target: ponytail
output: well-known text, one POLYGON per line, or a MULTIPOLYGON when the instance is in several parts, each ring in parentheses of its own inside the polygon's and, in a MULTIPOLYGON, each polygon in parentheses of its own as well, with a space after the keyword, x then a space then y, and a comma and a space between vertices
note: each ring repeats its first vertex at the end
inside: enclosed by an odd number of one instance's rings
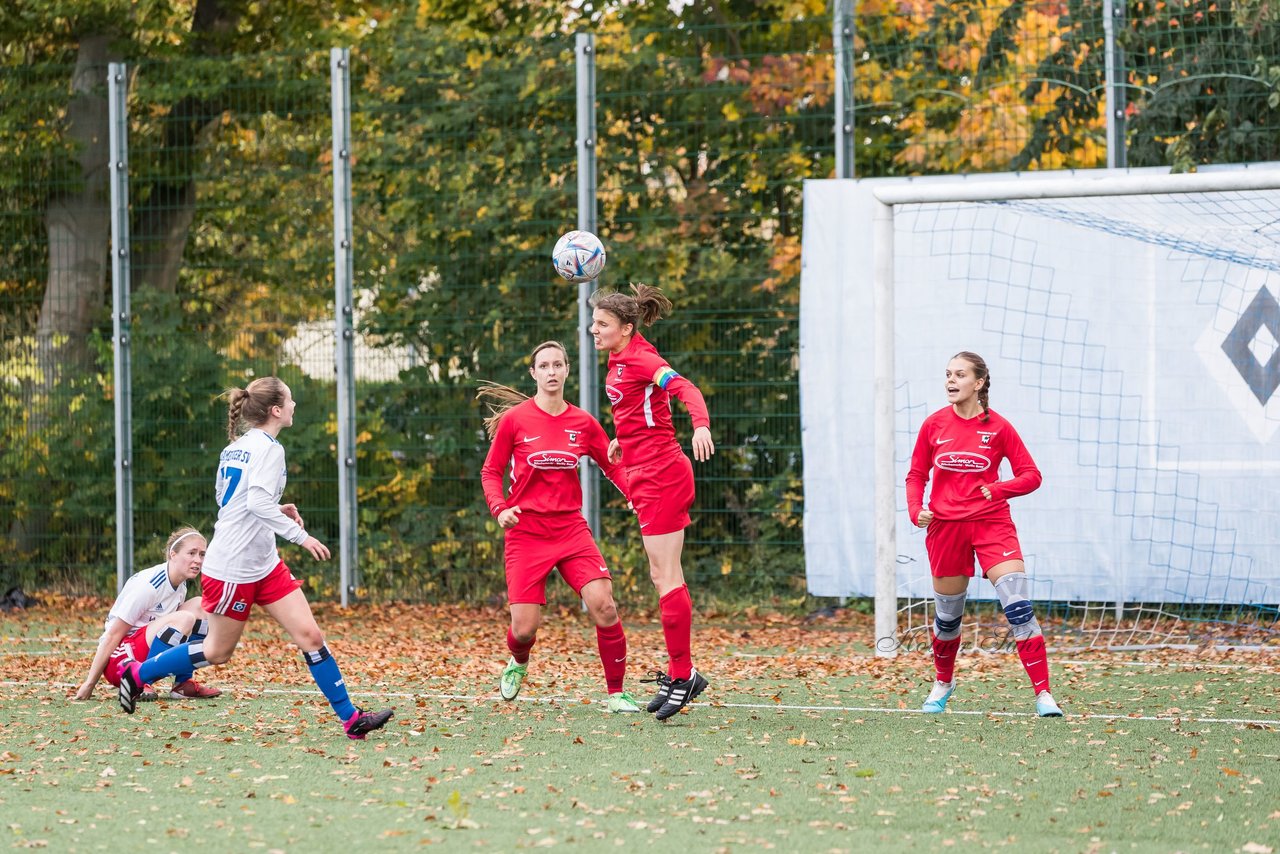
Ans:
POLYGON ((285 384, 278 378, 271 375, 253 380, 247 387, 229 389, 224 393, 229 402, 228 413, 228 439, 233 442, 244 432, 243 426, 254 427, 266 423, 270 416, 272 407, 285 405, 285 384))
POLYGON ((481 381, 480 386, 476 394, 476 400, 485 404, 491 414, 483 420, 484 426, 491 441, 495 437, 499 422, 508 410, 529 399, 528 395, 510 387, 488 381, 481 381))
POLYGON ((659 319, 669 314, 673 306, 671 300, 658 288, 641 283, 631 284, 632 295, 600 289, 589 298, 589 304, 593 309, 598 308, 609 312, 617 317, 621 325, 631 324, 634 330, 650 326, 659 319))
POLYGON ((644 327, 652 326, 654 322, 670 313, 673 307, 671 300, 659 289, 642 283, 630 285, 639 310, 641 322, 644 327))
POLYGON ((240 388, 227 390, 226 394, 229 400, 227 432, 228 439, 234 442, 240 434, 240 428, 243 404, 248 395, 247 390, 240 388))

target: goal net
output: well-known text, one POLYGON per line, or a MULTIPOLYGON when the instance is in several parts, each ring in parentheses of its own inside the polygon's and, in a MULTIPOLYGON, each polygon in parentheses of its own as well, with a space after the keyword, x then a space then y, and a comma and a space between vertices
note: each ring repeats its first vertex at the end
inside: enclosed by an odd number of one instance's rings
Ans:
MULTIPOLYGON (((801 377, 806 499, 805 535, 808 587, 815 596, 877 596, 877 641, 882 652, 928 644, 931 584, 923 533, 908 522, 903 482, 922 419, 946 404, 942 372, 953 353, 969 349, 983 356, 991 371, 990 405, 1014 424, 1045 475, 1041 490, 1010 502, 1038 609, 1057 647, 1223 643, 1254 645, 1280 641, 1280 168, 1255 167, 1176 176, 1153 170, 938 179, 809 182, 806 187, 801 304, 801 377)), ((989 583, 971 583, 966 639, 978 649, 1002 646, 1005 627, 989 583)))

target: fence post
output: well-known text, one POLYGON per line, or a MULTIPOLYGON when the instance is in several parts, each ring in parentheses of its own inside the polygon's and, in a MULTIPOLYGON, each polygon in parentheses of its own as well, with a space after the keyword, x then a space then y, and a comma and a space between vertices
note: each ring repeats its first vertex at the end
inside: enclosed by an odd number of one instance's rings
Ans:
POLYGON ((350 61, 348 48, 331 48, 331 87, 336 359, 339 545, 340 599, 342 606, 348 606, 357 585, 357 489, 354 361, 352 205, 350 131, 350 61))
POLYGON ((110 226, 111 230, 113 346, 114 358, 113 374, 117 572, 117 590, 121 589, 131 574, 134 555, 131 390, 131 320, 130 293, 131 287, 129 213, 127 71, 125 63, 109 63, 107 72, 109 135, 110 226))
MULTIPOLYGON (((576 79, 577 173, 578 208, 577 229, 595 233, 597 228, 596 190, 597 186, 596 133, 595 40, 593 34, 579 33, 575 36, 576 79)), ((596 284, 590 281, 578 284, 578 354, 580 395, 579 406, 594 417, 599 418, 597 357, 590 332, 591 312, 588 300, 596 284)), ((580 471, 584 515, 593 534, 598 538, 600 534, 599 476, 589 459, 585 459, 580 471)))
POLYGON ((1107 156, 1107 168, 1127 169, 1126 128, 1126 110, 1127 106, 1126 77, 1123 49, 1117 42, 1116 29, 1124 24, 1125 5, 1111 0, 1104 0, 1103 8, 1105 80, 1107 156))
POLYGON ((835 177, 840 178, 851 178, 855 177, 854 63, 853 54, 854 31, 853 0, 833 0, 833 41, 835 68, 834 82, 835 138, 835 177))

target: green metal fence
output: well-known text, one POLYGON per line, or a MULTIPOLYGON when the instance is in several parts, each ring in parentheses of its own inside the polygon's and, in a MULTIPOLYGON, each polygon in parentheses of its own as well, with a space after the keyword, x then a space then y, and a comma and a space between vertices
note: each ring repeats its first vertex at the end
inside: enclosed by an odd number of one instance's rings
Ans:
POLYGON ((0 154, 7 166, 0 173, 0 377, 0 430, 0 582, 74 586, 103 569, 114 577, 109 550, 113 541, 113 477, 109 391, 100 380, 110 377, 110 318, 102 313, 101 300, 109 270, 106 248, 109 222, 106 197, 106 153, 91 142, 106 129, 105 50, 84 52, 76 66, 45 64, 6 68, 0 76, 0 103, 4 103, 7 127, 0 133, 0 154), (105 431, 105 445, 93 433, 105 431))
MULTIPOLYGON (((404 24, 379 27, 351 48, 351 105, 359 508, 356 595, 371 599, 481 598, 501 590, 500 535, 482 503, 477 477, 486 445, 473 395, 480 378, 528 387, 524 361, 533 343, 554 337, 577 349, 576 290, 553 279, 547 255, 557 235, 577 224, 574 36, 484 37, 404 24)), ((675 312, 650 330, 661 351, 707 394, 719 453, 697 469, 699 494, 685 565, 694 582, 744 597, 803 591, 797 317, 802 181, 833 175, 836 148, 834 39, 830 17, 785 21, 636 29, 605 17, 595 32, 599 231, 611 253, 602 284, 655 283, 673 297, 675 312)), ((213 460, 225 441, 224 389, 268 372, 284 377, 300 403, 295 426, 282 436, 290 461, 289 497, 303 508, 310 529, 333 546, 338 538, 330 77, 327 51, 129 63, 129 146, 135 566, 158 561, 162 537, 180 522, 213 528, 213 460)), ((853 167, 858 176, 1099 166, 1119 156, 1133 166, 1280 159, 1280 24, 1266 3, 1109 4, 1068 2, 860 4, 851 38, 853 167)), ((0 154, 11 167, 0 174, 0 314, 4 392, 0 404, 0 583, 105 593, 115 582, 110 287, 105 151, 106 53, 81 49, 81 66, 0 65, 0 154)), ((603 545, 624 591, 648 583, 631 517, 605 494, 603 545)), ((322 597, 339 594, 338 568, 295 555, 295 568, 322 597)))
MULTIPOLYGON (((278 374, 290 385, 298 402, 297 426, 283 437, 289 452, 289 499, 305 508, 308 525, 327 536, 336 529, 337 474, 329 436, 335 405, 334 377, 329 65, 327 53, 309 52, 183 62, 144 62, 130 66, 130 161, 134 487, 137 566, 161 559, 156 546, 179 524, 194 524, 210 536, 216 514, 213 491, 217 454, 227 442, 227 406, 219 394, 264 374, 278 374), (318 350, 325 369, 311 370, 318 350)), ((333 570, 296 559, 298 573, 320 590, 332 585, 333 570)))

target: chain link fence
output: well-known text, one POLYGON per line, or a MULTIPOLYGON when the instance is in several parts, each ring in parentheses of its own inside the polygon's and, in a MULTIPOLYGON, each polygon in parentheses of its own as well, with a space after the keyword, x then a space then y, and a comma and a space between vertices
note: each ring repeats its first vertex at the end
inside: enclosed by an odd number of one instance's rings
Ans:
MULTIPOLYGON (((559 338, 576 359, 577 292, 554 279, 547 256, 555 238, 578 222, 574 36, 482 40, 429 29, 381 27, 351 49, 352 200, 358 501, 355 596, 372 600, 484 599, 501 591, 501 535, 485 509, 477 480, 486 445, 473 395, 481 378, 531 390, 525 359, 536 342, 559 338)), ((697 469, 699 494, 685 565, 694 583, 740 598, 804 593, 797 325, 802 181, 834 174, 836 45, 830 18, 640 31, 604 19, 595 35, 599 229, 611 255, 601 284, 619 289, 641 281, 664 288, 676 309, 650 331, 661 352, 707 394, 719 453, 697 469)), ((333 162, 328 51, 131 63, 128 102, 132 301, 132 407, 135 567, 157 563, 165 534, 180 523, 212 530, 214 461, 227 436, 221 391, 269 372, 283 377, 300 403, 295 426, 281 435, 290 459, 288 498, 301 506, 311 531, 334 546, 339 532, 334 330, 333 162)), ((851 36, 853 168, 858 176, 1106 166, 1109 130, 1129 166, 1280 159, 1280 27, 1266 4, 1124 6, 1072 0, 1021 4, 861 4, 851 36)), ((0 307, 4 393, 0 408, 0 583, 99 593, 113 588, 115 508, 104 52, 82 51, 80 66, 0 66, 5 191, 0 206, 0 307)), ((602 544, 623 593, 647 586, 644 556, 630 515, 605 491, 602 544)), ((318 596, 339 596, 338 568, 296 555, 294 568, 318 596)), ((869 366, 849 365, 851 384, 866 376, 869 366)))

